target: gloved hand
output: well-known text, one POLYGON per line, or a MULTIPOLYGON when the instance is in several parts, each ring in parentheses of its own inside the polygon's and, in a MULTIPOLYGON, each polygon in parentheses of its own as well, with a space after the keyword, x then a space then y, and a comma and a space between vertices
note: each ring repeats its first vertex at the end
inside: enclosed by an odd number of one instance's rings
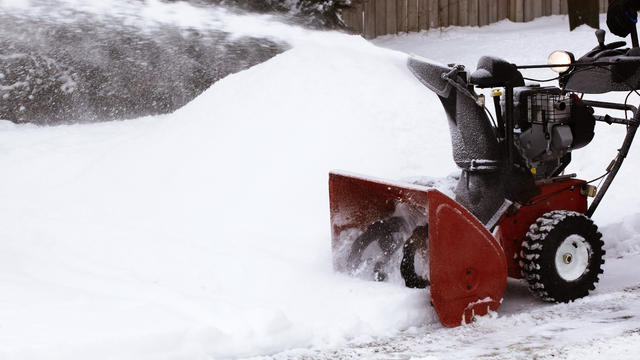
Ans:
POLYGON ((638 10, 640 10, 640 0, 614 0, 610 2, 607 14, 607 25, 612 33, 621 37, 626 37, 636 25, 637 21, 638 10))

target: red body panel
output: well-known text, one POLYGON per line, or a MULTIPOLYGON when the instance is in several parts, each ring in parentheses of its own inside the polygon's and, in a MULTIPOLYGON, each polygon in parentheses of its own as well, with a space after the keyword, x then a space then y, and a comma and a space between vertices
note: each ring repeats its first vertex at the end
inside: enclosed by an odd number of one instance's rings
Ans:
POLYGON ((447 327, 454 327, 471 321, 473 315, 486 315, 489 310, 496 311, 500 305, 506 288, 507 266, 503 250, 498 242, 473 215, 458 203, 436 190, 431 190, 429 200, 429 259, 432 302, 442 324, 447 327))
POLYGON ((544 214, 554 210, 568 210, 582 213, 586 213, 587 209, 587 197, 581 194, 580 190, 586 181, 575 179, 566 180, 540 186, 542 193, 529 202, 535 205, 523 206, 517 213, 503 217, 499 223, 496 233, 496 237, 502 245, 507 260, 509 276, 515 278, 521 278, 521 270, 517 260, 517 254, 519 253, 521 245, 531 224, 544 214))

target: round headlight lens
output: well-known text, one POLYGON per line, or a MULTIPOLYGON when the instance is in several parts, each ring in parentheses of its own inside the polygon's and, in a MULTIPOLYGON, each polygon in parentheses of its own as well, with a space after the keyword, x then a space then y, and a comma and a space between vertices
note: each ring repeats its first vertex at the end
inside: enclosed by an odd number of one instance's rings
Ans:
POLYGON ((569 52, 558 50, 551 53, 548 58, 548 64, 551 65, 557 64, 562 65, 568 65, 566 66, 556 66, 551 68, 554 72, 561 73, 568 71, 572 62, 572 58, 569 52))

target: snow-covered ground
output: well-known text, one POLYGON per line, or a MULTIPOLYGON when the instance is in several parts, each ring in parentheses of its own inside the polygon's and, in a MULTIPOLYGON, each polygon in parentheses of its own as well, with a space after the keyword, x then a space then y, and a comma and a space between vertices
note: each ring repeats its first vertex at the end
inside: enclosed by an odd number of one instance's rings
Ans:
MULTIPOLYGON (((224 78, 185 107, 170 115, 90 125, 39 127, 0 122, 0 220, 0 359, 210 359, 261 356, 280 358, 395 358, 399 359, 508 358, 633 358, 640 345, 640 278, 636 275, 640 246, 640 194, 635 189, 640 146, 635 146, 595 218, 607 241, 607 262, 603 279, 594 295, 570 304, 550 305, 531 298, 522 282, 512 281, 498 314, 457 329, 443 329, 428 304, 426 292, 391 283, 364 282, 331 271, 327 186, 327 171, 337 168, 393 179, 425 175, 441 177, 455 172, 445 116, 436 97, 418 82, 404 66, 409 51, 446 63, 459 62, 472 67, 481 55, 492 54, 520 63, 543 63, 550 51, 562 48, 581 54, 597 44, 592 30, 583 27, 569 34, 567 17, 544 18, 528 24, 500 23, 479 29, 451 29, 377 39, 373 44, 358 37, 332 32, 314 32, 282 24, 268 17, 227 15, 217 25, 240 36, 257 34, 289 43, 292 49, 248 70, 224 78)), ((615 154, 625 128, 598 127, 596 140, 584 150, 576 151, 571 169, 590 179, 601 174, 615 154)), ((540 69, 530 75, 550 77, 552 73, 540 69)), ((604 98, 619 100, 626 94, 612 94, 604 98)), ((3 0, 1 6, 26 2, 3 0)))

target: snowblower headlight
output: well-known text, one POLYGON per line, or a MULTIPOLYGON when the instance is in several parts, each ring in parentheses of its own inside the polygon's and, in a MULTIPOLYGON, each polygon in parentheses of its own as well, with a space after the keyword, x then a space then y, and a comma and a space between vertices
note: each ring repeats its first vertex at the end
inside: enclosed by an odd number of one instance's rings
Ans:
POLYGON ((555 72, 560 73, 567 72, 570 68, 570 64, 572 64, 573 58, 572 54, 566 51, 556 50, 549 55, 548 60, 548 64, 551 65, 560 64, 566 66, 555 66, 550 68, 555 72))

